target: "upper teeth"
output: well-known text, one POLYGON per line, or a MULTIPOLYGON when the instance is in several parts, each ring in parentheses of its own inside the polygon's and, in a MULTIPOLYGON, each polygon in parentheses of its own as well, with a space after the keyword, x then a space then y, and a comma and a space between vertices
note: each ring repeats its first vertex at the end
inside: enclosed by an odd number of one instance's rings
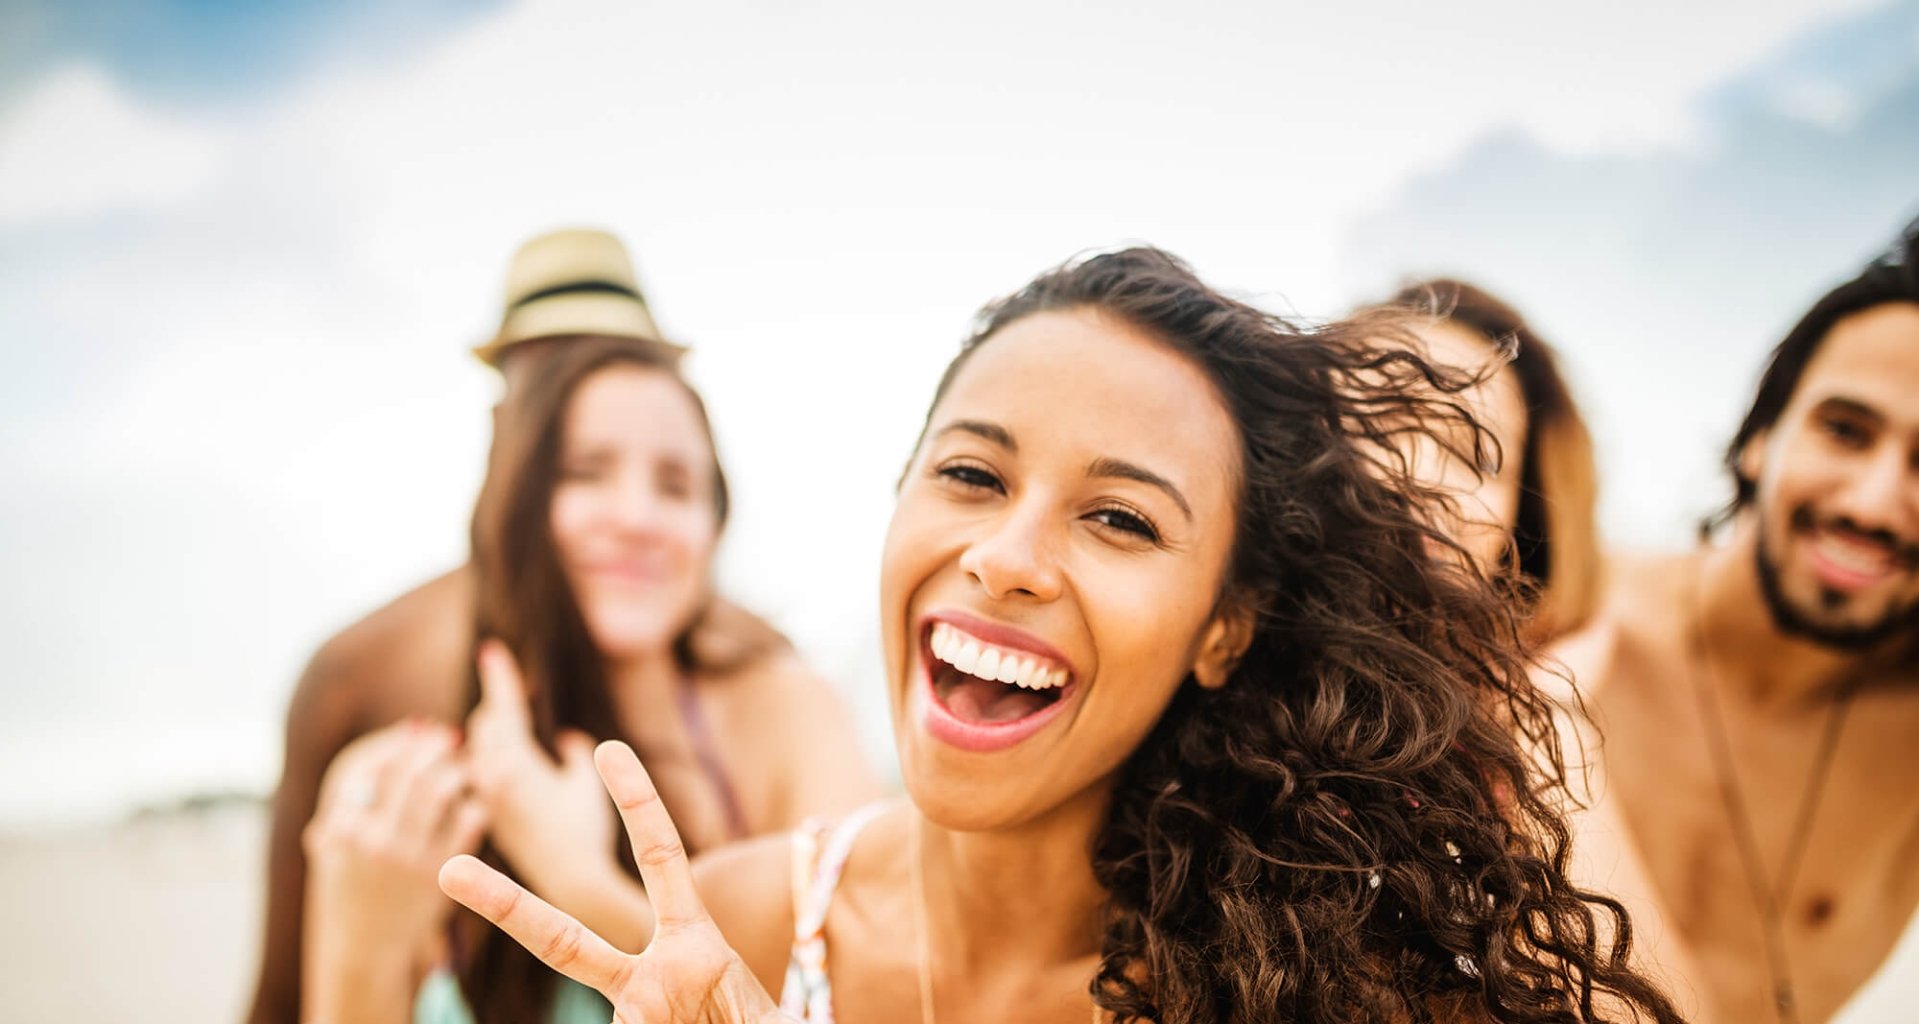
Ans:
POLYGON ((1067 680, 1067 671, 1046 659, 1024 652, 997 647, 970 635, 947 623, 941 622, 934 625, 930 639, 931 650, 935 657, 964 673, 986 680, 1007 683, 1029 689, 1044 689, 1062 686, 1067 680))

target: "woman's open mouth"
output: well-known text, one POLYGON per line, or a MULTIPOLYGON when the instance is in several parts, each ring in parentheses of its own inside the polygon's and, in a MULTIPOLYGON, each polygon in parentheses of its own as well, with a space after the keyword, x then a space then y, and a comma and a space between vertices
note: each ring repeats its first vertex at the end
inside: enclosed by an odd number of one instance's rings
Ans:
POLYGON ((1031 649, 1031 645, 1009 643, 1011 631, 985 623, 969 623, 971 630, 944 618, 931 621, 922 633, 922 660, 926 667, 931 695, 927 726, 936 737, 955 746, 976 751, 1000 749, 1017 743, 1036 732, 1055 716, 1074 686, 1073 672, 1060 661, 1031 649))

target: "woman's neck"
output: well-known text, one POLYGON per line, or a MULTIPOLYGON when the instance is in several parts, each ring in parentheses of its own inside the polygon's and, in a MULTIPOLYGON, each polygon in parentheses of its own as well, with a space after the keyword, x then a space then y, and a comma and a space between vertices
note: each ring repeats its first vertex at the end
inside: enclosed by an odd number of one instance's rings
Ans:
POLYGON ((912 826, 921 830, 918 854, 923 858, 923 890, 912 895, 921 901, 929 932, 941 946, 939 960, 959 965, 965 972, 990 971, 997 964, 1013 961, 1035 966, 1056 965, 1096 955, 1101 944, 1099 911, 1107 895, 1093 875, 1090 849, 1107 815, 1111 787, 1101 786, 1086 791, 1041 818, 1012 828, 987 832, 963 832, 944 829, 914 810, 912 826))
POLYGON ((606 666, 608 684, 616 707, 641 711, 674 704, 684 683, 682 668, 670 647, 654 651, 608 660, 606 666))

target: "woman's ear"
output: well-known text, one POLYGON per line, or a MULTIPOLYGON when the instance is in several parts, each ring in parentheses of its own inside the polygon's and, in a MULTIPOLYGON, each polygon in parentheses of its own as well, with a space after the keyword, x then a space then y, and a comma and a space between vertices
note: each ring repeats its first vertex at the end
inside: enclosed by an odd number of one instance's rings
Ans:
POLYGON ((1739 475, 1756 486, 1762 472, 1767 442, 1770 428, 1757 430, 1741 447, 1736 460, 1739 475))
POLYGON ((1216 690, 1225 685, 1252 641, 1258 616, 1257 609, 1251 601, 1230 599, 1223 603, 1206 628, 1192 673, 1201 686, 1216 690))

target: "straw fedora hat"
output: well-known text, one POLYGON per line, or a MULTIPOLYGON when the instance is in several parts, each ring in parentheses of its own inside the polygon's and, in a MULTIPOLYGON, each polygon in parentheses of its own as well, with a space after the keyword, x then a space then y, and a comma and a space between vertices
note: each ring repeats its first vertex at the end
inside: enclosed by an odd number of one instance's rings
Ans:
POLYGON ((496 335, 472 350, 483 361, 497 368, 506 350, 528 341, 570 335, 601 335, 641 339, 683 352, 685 347, 664 340, 639 289, 627 250, 615 235, 595 229, 564 229, 543 234, 524 243, 514 255, 507 273, 502 321, 496 335))

